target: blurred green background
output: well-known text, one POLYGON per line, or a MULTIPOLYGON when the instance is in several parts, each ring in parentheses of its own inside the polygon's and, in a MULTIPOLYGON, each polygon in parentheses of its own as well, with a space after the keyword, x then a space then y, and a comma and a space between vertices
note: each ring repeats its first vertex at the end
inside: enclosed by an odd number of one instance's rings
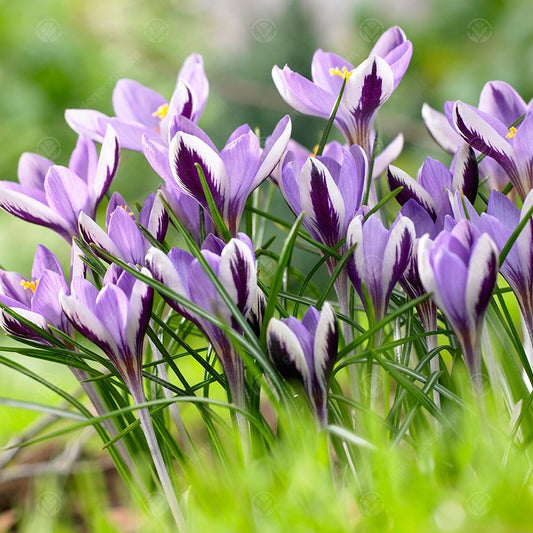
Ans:
MULTIPOLYGON (((271 80, 271 66, 289 64, 292 69, 309 76, 311 56, 317 47, 333 51, 356 64, 365 58, 382 30, 400 24, 415 47, 411 66, 395 94, 380 112, 378 124, 385 139, 391 139, 401 130, 406 138, 406 150, 397 164, 413 174, 428 153, 448 162, 450 157, 439 150, 426 132, 419 114, 423 101, 441 109, 444 100, 461 99, 476 105, 484 82, 500 78, 512 84, 527 101, 533 94, 533 30, 528 3, 516 0, 378 1, 337 0, 330 5, 318 0, 235 1, 223 0, 140 1, 22 0, 0 0, 0 145, 0 177, 5 180, 16 180, 18 156, 24 151, 37 152, 65 165, 77 139, 64 121, 64 109, 86 107, 112 114, 111 95, 118 78, 134 78, 170 98, 181 62, 192 52, 202 53, 210 83, 210 97, 200 124, 220 147, 233 129, 246 121, 267 136, 282 115, 291 111, 281 100, 271 80)), ((0 264, 4 268, 28 273, 37 243, 44 243, 65 260, 68 256, 67 245, 52 233, 0 212, 0 264)), ((120 172, 111 189, 121 191, 128 201, 140 200, 160 182, 139 153, 123 152, 120 172)), ((317 142, 324 122, 292 113, 295 139, 310 147, 317 142)), ((29 383, 0 367, 0 396, 27 398, 29 383)), ((34 416, 30 413, 1 408, 0 443, 34 416)), ((43 366, 40 371, 51 380, 68 380, 69 376, 54 368, 43 366)), ((32 391, 34 401, 50 402, 49 392, 32 391)))

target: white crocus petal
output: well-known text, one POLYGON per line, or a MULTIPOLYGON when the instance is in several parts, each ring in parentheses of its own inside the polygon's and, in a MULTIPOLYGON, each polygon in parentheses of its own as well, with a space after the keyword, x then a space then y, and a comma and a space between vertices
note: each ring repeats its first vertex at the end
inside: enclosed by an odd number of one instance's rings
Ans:
POLYGON ((92 206, 93 210, 100 201, 107 190, 118 169, 120 150, 117 133, 111 126, 107 126, 94 178, 88 184, 90 191, 92 206))
POLYGON ((309 368, 307 364, 303 350, 299 342, 297 337, 286 324, 276 318, 272 318, 268 324, 267 333, 267 338, 269 341, 269 347, 274 338, 277 345, 283 349, 282 357, 287 357, 295 366, 302 377, 306 389, 310 390, 311 384, 311 376, 309 368))
POLYGON ((170 289, 179 294, 184 296, 188 296, 188 290, 184 287, 181 279, 175 267, 169 257, 164 252, 157 248, 151 246, 146 255, 146 263, 154 278, 158 280, 170 289))
POLYGON ((424 103, 422 107, 422 117, 429 132, 436 142, 446 151, 452 154, 456 152, 463 141, 461 137, 450 124, 447 118, 444 114, 437 111, 426 103, 424 103))
POLYGON ((300 197, 301 209, 306 213, 306 217, 317 232, 325 237, 339 234, 340 230, 344 225, 345 209, 343 197, 338 187, 326 166, 316 158, 309 157, 303 165, 300 176, 300 197))
POLYGON ((415 231, 413 223, 409 218, 401 216, 391 229, 389 234, 387 243, 384 251, 382 275, 382 285, 385 291, 389 290, 391 284, 393 284, 400 278, 403 273, 404 267, 407 263, 412 247, 412 243, 415 238, 415 231))
POLYGON ((276 126, 271 136, 275 141, 270 145, 266 144, 261 158, 260 165, 252 184, 251 189, 255 189, 262 181, 268 177, 280 160, 289 142, 292 130, 292 124, 289 116, 287 115, 280 120, 276 126))
POLYGON ((185 192, 194 198, 205 207, 208 207, 195 163, 199 163, 214 200, 223 217, 227 219, 231 189, 228 175, 224 164, 218 153, 200 139, 192 135, 178 131, 171 141, 169 149, 169 161, 172 174, 177 183, 183 188, 185 192))
POLYGON ((476 321, 479 320, 480 313, 484 313, 486 307, 485 302, 488 302, 490 294, 494 287, 496 281, 498 269, 498 250, 493 240, 487 233, 483 233, 474 245, 468 266, 465 300, 467 315, 476 321))
POLYGON ((326 373, 328 368, 333 364, 332 359, 336 358, 336 354, 333 350, 337 348, 328 344, 333 340, 331 335, 335 336, 336 326, 336 316, 332 306, 326 302, 323 307, 320 316, 315 335, 314 344, 314 368, 318 383, 325 394, 327 391, 327 384, 329 377, 326 373))
POLYGON ((418 241, 417 259, 418 263, 418 268, 420 279, 425 290, 432 295, 432 299, 439 308, 443 309, 444 307, 442 300, 439 293, 433 269, 430 260, 430 255, 435 242, 430 239, 429 234, 424 234, 418 241))
POLYGON ((67 317, 81 334, 97 344, 102 348, 106 347, 108 352, 111 354, 119 353, 117 345, 107 329, 97 316, 81 301, 74 296, 61 293, 59 297, 62 308, 67 317))
POLYGON ((218 276, 229 295, 243 313, 246 314, 253 304, 256 296, 257 286, 257 277, 254 257, 250 249, 246 244, 239 240, 234 238, 225 246, 221 254, 218 276))
POLYGON ((115 257, 122 258, 122 255, 119 249, 104 230, 91 218, 83 212, 81 212, 78 218, 78 223, 81 236, 88 244, 94 244, 103 249, 115 257))

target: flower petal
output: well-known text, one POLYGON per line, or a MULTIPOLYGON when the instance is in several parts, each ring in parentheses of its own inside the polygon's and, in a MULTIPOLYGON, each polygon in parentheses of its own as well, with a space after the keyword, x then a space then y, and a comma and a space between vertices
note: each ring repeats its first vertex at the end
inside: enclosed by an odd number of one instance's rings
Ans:
POLYGON ((342 238, 341 230, 344 226, 345 209, 342 195, 327 168, 324 164, 314 157, 309 157, 303 167, 300 176, 300 199, 301 207, 305 214, 306 221, 328 246, 334 246, 342 238))
POLYGON ((424 102, 422 109, 422 117, 429 132, 435 141, 446 151, 450 153, 456 153, 462 141, 461 137, 451 125, 445 115, 437 111, 424 102))
POLYGON ((200 164, 216 205, 223 217, 227 216, 230 193, 230 182, 223 161, 216 152, 201 140, 189 134, 178 132, 172 140, 169 150, 170 165, 174 179, 187 193, 193 197, 208 211, 209 209, 195 164, 200 164))
POLYGON ((159 118, 153 115, 161 105, 168 103, 160 94, 136 81, 129 79, 120 79, 116 84, 113 93, 112 99, 115 113, 118 118, 126 121, 137 122, 150 129, 158 128, 159 118))
POLYGON ((272 76, 275 85, 284 101, 296 110, 302 113, 324 118, 328 118, 332 110, 338 95, 332 94, 316 85, 302 76, 294 72, 286 65, 283 70, 276 66, 273 67, 272 76))
POLYGON ((118 169, 120 150, 117 134, 111 126, 108 126, 104 138, 95 174, 93 175, 93 179, 87 182, 89 187, 91 198, 91 208, 95 209, 100 202, 107 190, 118 169))
POLYGON ((269 354, 274 364, 282 376, 288 379, 300 378, 307 388, 311 381, 311 374, 302 348, 294 332, 290 329, 288 325, 278 319, 272 318, 268 324, 267 333, 267 345, 269 354))
POLYGON ((390 164, 387 175, 388 184, 391 191, 401 186, 404 189, 395 197, 402 206, 410 200, 414 200, 428 212, 434 220, 436 220, 438 208, 434 199, 428 191, 418 182, 401 169, 390 164))

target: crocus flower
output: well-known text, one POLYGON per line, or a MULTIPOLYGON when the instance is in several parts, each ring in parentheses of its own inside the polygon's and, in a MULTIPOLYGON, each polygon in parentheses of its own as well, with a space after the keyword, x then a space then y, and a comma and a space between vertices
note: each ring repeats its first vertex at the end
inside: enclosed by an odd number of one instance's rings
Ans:
MULTIPOLYGON (((135 217, 120 193, 113 193, 108 206, 106 218, 106 232, 95 221, 83 213, 80 213, 79 222, 80 234, 88 244, 94 244, 103 249, 110 254, 128 263, 143 265, 146 253, 151 245, 137 225, 135 217)), ((152 192, 146 199, 139 214, 138 221, 157 241, 162 242, 164 238, 168 224, 168 218, 160 197, 152 192)))
MULTIPOLYGON (((530 219, 518 236, 500 268, 500 272, 508 283, 516 297, 529 335, 533 340, 533 221, 530 219)), ((457 202, 456 217, 465 217, 463 209, 466 204, 469 219, 480 231, 488 233, 494 241, 500 253, 503 250, 512 234, 533 205, 533 190, 528 194, 520 210, 510 199, 497 191, 493 191, 489 198, 486 212, 478 215, 470 204, 457 202)))
POLYGON ((100 292, 94 285, 84 278, 76 277, 71 282, 70 294, 63 293, 60 298, 63 310, 75 328, 104 351, 132 393, 138 398, 142 391, 142 368, 143 340, 150 316, 153 293, 152 289, 129 273, 122 271, 113 265, 107 271, 100 292))
POLYGON ((380 321, 385 315, 392 290, 407 268, 415 235, 415 231, 412 221, 400 215, 392 225, 390 229, 386 229, 378 216, 374 213, 367 218, 362 214, 356 215, 349 225, 347 233, 347 246, 350 247, 356 244, 353 254, 347 264, 349 277, 366 308, 365 289, 372 303, 375 320, 380 321))
MULTIPOLYGON (((146 262, 154 278, 161 282, 174 291, 213 314, 229 326, 239 329, 231 312, 224 302, 198 260, 184 250, 173 248, 166 256, 160 249, 152 248, 148 251, 146 262)), ((243 315, 246 316, 256 301, 257 279, 254 250, 250 239, 244 234, 239 234, 238 238, 233 238, 226 244, 211 233, 204 242, 201 253, 243 315)), ((244 405, 244 371, 243 364, 236 350, 224 332, 205 318, 199 316, 173 300, 167 299, 168 303, 177 311, 198 326, 208 338, 220 360, 226 376, 233 401, 238 405, 244 405)))
MULTIPOLYGON (((164 181, 165 185, 161 193, 173 212, 199 244, 204 240, 207 234, 214 232, 214 226, 212 220, 196 200, 184 191, 175 181, 169 163, 169 147, 159 140, 143 135, 143 151, 146 158, 152 167, 164 181)), ((173 135, 179 131, 185 131, 193 135, 204 137, 207 143, 212 143, 201 129, 189 120, 181 118, 180 122, 175 122, 172 127, 171 134, 173 135)))
POLYGON ((240 126, 232 133, 223 149, 219 152, 206 135, 193 135, 184 131, 178 131, 172 140, 169 151, 170 168, 176 182, 209 213, 209 208, 195 164, 199 164, 203 172, 217 208, 228 228, 231 235, 236 236, 247 198, 270 174, 279 161, 287 145, 291 132, 290 118, 286 116, 279 121, 272 134, 268 139, 265 148, 261 151, 258 138, 247 125, 240 126))
POLYGON ((338 338, 338 329, 335 312, 329 303, 325 303, 320 313, 315 307, 310 307, 301 321, 293 317, 280 320, 274 318, 270 320, 267 331, 267 344, 269 354, 276 368, 284 378, 301 382, 319 422, 323 427, 327 425, 327 407, 329 380, 337 354, 338 338))
POLYGON ((471 146, 487 156, 495 160, 504 170, 522 200, 524 199, 533 187, 533 154, 531 150, 530 141, 533 134, 533 114, 528 112, 523 121, 518 127, 509 128, 491 117, 482 113, 471 106, 459 101, 454 105, 453 116, 455 125, 461 135, 471 146))
POLYGON ((367 59, 356 68, 349 62, 338 55, 318 50, 314 54, 311 67, 312 81, 292 71, 287 65, 282 69, 275 66, 272 72, 274 82, 283 99, 292 107, 302 113, 328 119, 339 96, 343 82, 346 78, 345 89, 335 119, 335 124, 340 130, 348 143, 360 145, 370 158, 372 146, 373 124, 377 110, 390 96, 401 80, 408 66, 412 53, 412 46, 401 29, 393 26, 381 36, 367 59))
MULTIPOLYGON (((48 330, 48 324, 69 335, 72 333, 72 328, 62 311, 59 299, 60 292, 69 290, 60 264, 55 255, 44 246, 39 245, 35 255, 31 275, 29 279, 16 272, 0 270, 0 302, 43 330, 48 330)), ((36 340, 41 343, 48 344, 48 342, 35 331, 6 312, 2 310, 0 317, 2 325, 7 332, 18 337, 36 340)))
POLYGON ((476 159, 472 150, 469 145, 463 142, 456 153, 450 171, 444 164, 430 157, 426 158, 425 162, 419 170, 417 180, 414 179, 402 170, 394 166, 389 166, 387 175, 389 187, 391 191, 400 186, 404 189, 395 197, 402 206, 410 200, 416 201, 430 216, 435 223, 439 232, 443 228, 445 215, 452 215, 452 209, 450 204, 448 192, 459 190, 473 203, 477 195, 478 179, 478 171, 476 159))
POLYGON ((330 145, 329 150, 321 157, 308 157, 302 165, 291 151, 286 153, 281 165, 280 188, 287 202, 294 213, 298 215, 304 210, 304 223, 313 237, 318 241, 332 247, 341 239, 345 238, 349 222, 352 220, 361 205, 368 168, 367 158, 360 146, 342 147, 337 144, 330 145))
POLYGON ((487 233, 481 233, 467 220, 462 220, 450 231, 442 231, 433 242, 427 234, 421 238, 418 247, 418 265, 420 278, 426 290, 431 293, 434 301, 446 317, 458 339, 472 377, 479 376, 481 368, 480 340, 485 314, 492 291, 496 283, 498 271, 498 252, 495 243, 487 233))
POLYGON ((65 116, 68 123, 77 133, 89 135, 95 141, 102 142, 107 125, 111 125, 117 132, 121 146, 128 149, 142 151, 142 135, 157 138, 168 146, 170 140, 169 131, 172 121, 178 116, 183 116, 194 121, 198 121, 206 103, 208 95, 208 82, 205 75, 202 57, 193 53, 185 61, 178 75, 175 89, 169 103, 163 96, 134 80, 122 79, 117 82, 113 94, 113 105, 116 117, 109 117, 97 111, 81 109, 70 109, 66 111, 65 116))
MULTIPOLYGON (((75 277, 72 282, 70 294, 62 294, 60 298, 63 310, 76 329, 103 350, 123 380, 131 394, 136 405, 146 402, 146 397, 143 389, 142 376, 143 340, 150 318, 154 290, 128 273, 111 264, 103 280, 103 286, 100 291, 83 277, 75 277)), ((141 426, 145 436, 164 491, 177 524, 184 525, 183 517, 158 444, 149 412, 146 408, 139 408, 138 413, 141 426)), ((150 274, 144 269, 143 273, 150 274)))
MULTIPOLYGON (((499 131, 509 132, 508 128, 513 124, 531 108, 531 103, 526 104, 517 92, 508 84, 502 81, 491 81, 484 85, 481 93, 477 110, 490 124, 496 124, 499 131)), ((451 153, 455 153, 463 141, 462 135, 456 126, 453 116, 454 102, 449 101, 444 104, 444 114, 438 112, 425 103, 422 110, 422 116, 431 135, 442 148, 451 153)), ((483 178, 487 178, 491 187, 500 190, 508 183, 509 177, 501 166, 494 159, 486 158, 480 162, 480 173, 483 178)))
POLYGON ((70 159, 69 167, 58 166, 36 154, 23 154, 20 159, 18 171, 19 183, 4 181, 0 182, 0 206, 8 212, 29 222, 51 228, 70 243, 73 236, 78 236, 78 215, 83 212, 93 219, 97 207, 107 190, 118 168, 119 156, 119 147, 117 138, 112 128, 107 128, 99 158, 93 143, 85 136, 80 136, 70 159))

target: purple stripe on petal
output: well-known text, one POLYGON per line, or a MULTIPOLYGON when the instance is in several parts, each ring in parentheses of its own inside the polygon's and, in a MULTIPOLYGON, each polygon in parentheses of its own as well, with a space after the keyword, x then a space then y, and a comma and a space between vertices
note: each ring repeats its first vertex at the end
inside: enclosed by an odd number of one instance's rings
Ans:
POLYGON ((267 345, 269 354, 277 369, 284 378, 289 379, 299 379, 306 383, 310 383, 310 373, 302 347, 295 334, 288 325, 281 321, 274 318, 269 321, 267 332, 267 345))
POLYGON ((83 301, 79 300, 74 296, 68 296, 62 293, 60 300, 63 310, 67 317, 78 331, 84 336, 100 347, 109 357, 114 356, 119 351, 115 341, 100 319, 95 315, 93 311, 86 306, 83 301))
POLYGON ((465 295, 467 308, 470 315, 481 318, 487 308, 492 291, 496 283, 498 272, 498 251, 494 242, 488 234, 482 234, 473 247, 468 268, 468 275, 465 295))
POLYGON ((519 172, 515 162, 515 153, 509 142, 488 123, 487 123, 478 110, 462 102, 458 101, 455 105, 453 111, 454 123, 465 140, 475 149, 496 160, 508 173, 516 188, 520 181, 519 172))
POLYGON ((88 182, 91 196, 91 207, 94 211, 106 192, 118 169, 120 150, 118 136, 111 126, 108 126, 106 131, 101 150, 96 171, 92 182, 88 182))
POLYGON ((342 196, 338 188, 325 165, 315 158, 310 157, 303 166, 300 178, 300 196, 301 208, 306 214, 307 223, 311 225, 314 231, 321 236, 321 241, 330 246, 335 245, 341 237, 340 232, 344 224, 344 204, 342 196))
POLYGON ((390 165, 387 174, 387 179, 390 190, 394 190, 399 187, 403 187, 403 190, 395 197, 402 206, 410 200, 414 200, 430 214, 434 221, 437 217, 437 205, 434 199, 425 188, 405 172, 397 167, 390 165))
POLYGON ((474 203, 477 195, 479 180, 479 176, 477 160, 471 147, 466 143, 462 143, 455 156, 452 164, 453 172, 452 190, 460 189, 472 204, 474 203))
POLYGON ((186 133, 178 132, 173 139, 169 150, 170 166, 175 180, 187 193, 193 197, 208 211, 208 206, 195 163, 200 164, 215 203, 221 214, 225 217, 230 194, 230 185, 228 176, 223 162, 217 153, 201 140, 186 133))

